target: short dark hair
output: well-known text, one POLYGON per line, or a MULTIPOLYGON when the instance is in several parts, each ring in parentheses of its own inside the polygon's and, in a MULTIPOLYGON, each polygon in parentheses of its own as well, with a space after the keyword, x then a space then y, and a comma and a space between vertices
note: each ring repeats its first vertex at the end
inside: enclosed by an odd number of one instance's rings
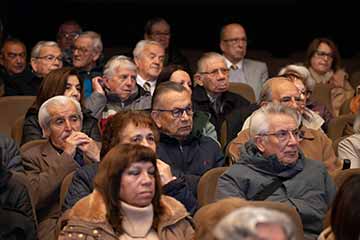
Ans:
POLYGON ((139 162, 151 162, 155 169, 155 194, 152 201, 154 216, 153 227, 156 229, 158 223, 158 219, 162 212, 162 207, 160 206, 161 190, 161 182, 158 169, 156 164, 157 158, 156 153, 149 148, 138 144, 120 144, 114 146, 105 156, 99 165, 99 168, 94 180, 94 188, 102 194, 107 208, 107 219, 117 234, 122 234, 123 231, 121 223, 123 214, 119 202, 119 191, 121 184, 121 177, 125 169, 129 167, 132 163, 139 162))
MULTIPOLYGON (((169 64, 169 65, 164 67, 157 79, 157 83, 160 83, 165 82, 170 80, 172 74, 177 71, 180 70, 181 70, 188 73, 190 75, 185 67, 185 66, 178 64, 169 64)), ((192 79, 191 80, 192 82, 192 79)))
POLYGON ((332 230, 335 235, 336 239, 345 239, 349 240, 354 239, 359 239, 360 229, 357 224, 360 222, 360 207, 359 203, 360 199, 360 174, 355 174, 346 179, 340 187, 337 193, 334 201, 332 206, 331 215, 331 226, 332 230))
POLYGON ((159 17, 155 17, 150 19, 149 19, 146 23, 144 27, 144 33, 148 35, 151 35, 152 33, 152 29, 153 25, 154 25, 160 22, 165 22, 170 27, 169 23, 163 18, 159 17))
POLYGON ((163 95, 169 93, 167 92, 173 91, 181 93, 185 91, 187 92, 187 89, 183 86, 181 84, 169 81, 161 83, 156 87, 152 100, 152 109, 158 108, 158 107, 160 104, 163 95))

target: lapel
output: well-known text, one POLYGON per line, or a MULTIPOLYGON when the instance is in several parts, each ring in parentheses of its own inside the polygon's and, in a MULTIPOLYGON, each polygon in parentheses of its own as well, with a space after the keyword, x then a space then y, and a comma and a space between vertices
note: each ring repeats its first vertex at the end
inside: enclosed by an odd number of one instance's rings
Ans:
POLYGON ((60 155, 52 146, 48 140, 47 142, 42 145, 40 149, 41 150, 41 154, 43 157, 43 158, 47 165, 52 165, 52 163, 50 162, 54 161, 54 159, 58 158, 60 155))

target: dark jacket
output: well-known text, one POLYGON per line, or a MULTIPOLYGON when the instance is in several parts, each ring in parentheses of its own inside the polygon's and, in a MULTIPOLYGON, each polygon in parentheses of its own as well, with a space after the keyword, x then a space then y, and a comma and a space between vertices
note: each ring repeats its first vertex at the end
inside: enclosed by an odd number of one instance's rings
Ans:
POLYGON ((176 139, 164 134, 160 134, 160 142, 157 148, 158 157, 163 161, 170 165, 172 172, 172 174, 178 178, 184 177, 194 196, 197 196, 197 187, 200 177, 207 171, 213 168, 223 166, 225 161, 219 145, 214 140, 209 137, 204 136, 197 131, 191 133, 184 141, 180 142, 176 139))
POLYGON ((290 166, 285 166, 280 163, 275 155, 265 158, 252 141, 248 141, 241 149, 241 155, 240 160, 236 163, 219 178, 216 193, 218 199, 230 197, 239 197, 248 200, 253 200, 256 195, 278 178, 282 178, 282 184, 269 196, 265 200, 275 201, 285 203, 292 207, 296 208, 302 220, 305 233, 310 236, 318 235, 322 229, 322 221, 335 196, 336 188, 323 163, 319 161, 306 159, 301 151, 295 164, 290 166))
POLYGON ((14 240, 12 239, 24 240, 37 239, 36 223, 29 192, 27 188, 19 176, 13 174, 0 166, 0 240, 14 240))
POLYGON ((194 87, 192 95, 192 100, 194 111, 200 111, 207 112, 211 114, 210 122, 214 125, 217 132, 218 139, 220 140, 221 134, 221 127, 225 119, 231 127, 228 130, 228 139, 231 139, 232 136, 236 136, 236 133, 240 131, 243 124, 246 119, 251 113, 252 111, 249 107, 250 103, 246 99, 239 95, 228 91, 223 93, 219 96, 217 101, 220 101, 220 112, 217 114, 213 108, 210 100, 204 88, 198 85, 199 86, 194 87))
POLYGON ((0 134, 0 156, 2 163, 3 167, 9 170, 20 171, 24 171, 24 168, 22 164, 22 161, 18 147, 15 141, 12 139, 2 134, 0 134))
MULTIPOLYGON (((38 111, 37 111, 32 108, 30 108, 26 114, 23 126, 23 133, 22 138, 21 145, 32 140, 41 139, 43 139, 42 129, 41 128, 38 119, 38 111)), ((87 110, 83 110, 83 118, 82 129, 81 131, 86 134, 94 140, 98 142, 102 141, 101 140, 101 136, 99 128, 97 119, 91 116, 89 111, 87 110)))

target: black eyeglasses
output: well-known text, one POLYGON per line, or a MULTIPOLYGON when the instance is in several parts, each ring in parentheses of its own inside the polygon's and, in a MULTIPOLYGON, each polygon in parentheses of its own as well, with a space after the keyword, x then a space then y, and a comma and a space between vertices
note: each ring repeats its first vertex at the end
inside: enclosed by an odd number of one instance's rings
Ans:
POLYGON ((317 57, 321 57, 324 58, 322 57, 334 58, 334 54, 330 52, 330 53, 325 52, 323 51, 317 50, 316 49, 315 54, 317 57))
POLYGON ((174 118, 180 118, 182 115, 183 117, 183 115, 185 111, 188 116, 192 116, 193 115, 193 111, 192 106, 188 106, 185 108, 176 108, 172 110, 162 109, 153 109, 153 111, 166 112, 170 112, 174 118))
POLYGON ((247 39, 245 38, 234 38, 230 39, 223 39, 223 41, 232 45, 242 42, 247 43, 247 39))
POLYGON ((200 74, 206 74, 212 77, 215 77, 220 71, 223 75, 227 75, 228 74, 230 70, 227 68, 218 68, 220 69, 216 69, 206 72, 200 72, 200 74))

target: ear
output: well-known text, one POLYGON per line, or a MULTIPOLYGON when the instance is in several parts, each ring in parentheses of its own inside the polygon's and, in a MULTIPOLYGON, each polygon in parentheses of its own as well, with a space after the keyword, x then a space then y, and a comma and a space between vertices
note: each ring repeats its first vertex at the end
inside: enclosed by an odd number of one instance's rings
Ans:
POLYGON ((197 74, 194 74, 194 81, 196 85, 198 85, 203 86, 204 84, 203 85, 203 80, 200 74, 199 73, 195 73, 197 74))
POLYGON ((50 137, 50 134, 51 132, 49 128, 45 129, 42 129, 43 137, 48 138, 50 137))
POLYGON ((155 123, 158 128, 160 129, 162 125, 161 124, 159 113, 158 111, 151 111, 151 117, 155 123))
POLYGON ((33 58, 31 58, 30 63, 32 68, 36 73, 37 71, 37 59, 33 58))
POLYGON ((221 40, 220 43, 220 48, 223 53, 224 51, 224 47, 225 49, 224 45, 224 41, 221 40))
POLYGON ((104 76, 103 77, 103 81, 107 89, 108 87, 109 89, 109 81, 111 81, 108 77, 104 76))
POLYGON ((260 151, 263 152, 265 151, 265 145, 266 143, 263 137, 259 136, 256 136, 254 139, 255 144, 260 151))
POLYGON ((92 61, 96 61, 100 58, 101 52, 100 51, 96 51, 94 54, 92 59, 94 60, 92 61))
POLYGON ((133 59, 136 66, 139 67, 139 59, 138 58, 134 56, 134 58, 133 59))

